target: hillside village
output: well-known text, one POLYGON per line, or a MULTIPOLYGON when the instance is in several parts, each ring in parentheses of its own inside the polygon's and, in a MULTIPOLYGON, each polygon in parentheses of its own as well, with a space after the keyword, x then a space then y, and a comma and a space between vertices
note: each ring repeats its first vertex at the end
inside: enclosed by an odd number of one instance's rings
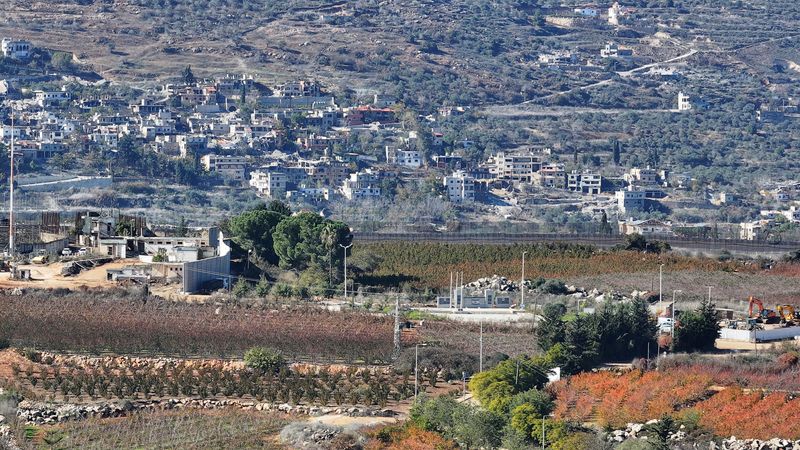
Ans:
MULTIPOLYGON (((468 149, 476 143, 445 141, 449 120, 476 113, 471 106, 440 107, 434 114, 418 115, 387 96, 375 95, 344 106, 320 81, 304 79, 269 85, 247 75, 232 75, 211 79, 197 79, 188 66, 179 80, 134 94, 121 95, 106 81, 87 82, 54 75, 8 78, 2 82, 4 117, 1 136, 6 147, 14 141, 18 170, 17 189, 34 193, 61 193, 76 189, 107 188, 149 170, 156 178, 174 176, 182 184, 222 184, 235 189, 249 189, 258 197, 284 200, 330 214, 383 202, 392 202, 399 186, 424 180, 433 198, 442 200, 440 215, 407 218, 406 225, 421 231, 418 218, 431 223, 431 230, 456 222, 477 222, 502 218, 536 232, 548 223, 530 212, 535 204, 564 209, 570 230, 584 232, 661 234, 755 240, 780 239, 777 233, 791 231, 800 220, 794 201, 798 184, 776 182, 758 191, 761 201, 746 201, 729 192, 708 190, 705 199, 685 194, 693 185, 691 176, 672 172, 669 167, 621 167, 614 163, 594 169, 571 169, 576 166, 544 145, 500 151, 476 161, 468 149), (684 222, 650 216, 652 212, 711 208, 731 205, 764 208, 755 220, 739 223, 684 222), (160 175, 141 165, 137 155, 151 155, 174 164, 175 173, 160 175), (76 162, 89 153, 104 161, 96 170, 76 162), (618 218, 619 226, 604 225, 602 217, 618 218)), ((24 62, 32 56, 35 43, 7 38, 2 41, 5 58, 24 62)), ((673 114, 692 114, 692 101, 680 92, 673 114)), ((758 111, 759 120, 788 120, 780 115, 792 111, 785 105, 781 111, 758 111)), ((627 58, 611 45, 601 50, 604 58, 627 58)), ((559 67, 573 59, 560 54, 559 67)), ((618 160, 620 147, 617 143, 611 159, 618 160)), ((360 212, 363 221, 380 222, 360 212)), ((543 54, 542 64, 552 65, 551 59, 543 54)), ((358 218, 342 216, 358 226, 358 218)))
MULTIPOLYGON (((792 40, 782 20, 770 34, 740 23, 740 33, 725 34, 723 24, 688 21, 684 5, 663 9, 653 5, 616 3, 498 7, 497 20, 516 18, 535 31, 535 46, 498 40, 491 49, 492 58, 518 57, 531 83, 510 86, 492 100, 470 95, 474 85, 447 99, 435 98, 436 85, 403 75, 392 83, 372 82, 372 69, 357 69, 363 76, 342 78, 297 56, 285 73, 262 73, 264 65, 285 64, 279 53, 263 56, 251 71, 209 71, 207 66, 182 66, 145 83, 107 79, 93 71, 100 60, 75 48, 51 48, 50 36, 42 33, 44 44, 28 38, 26 9, 9 14, 22 26, 20 35, 2 38, 2 144, 14 147, 18 208, 36 223, 39 210, 78 212, 111 208, 175 228, 179 219, 203 228, 218 226, 218 217, 239 213, 264 199, 286 200, 296 209, 313 211, 350 224, 355 232, 438 232, 443 231, 635 234, 669 237, 780 242, 798 240, 797 181, 790 175, 770 177, 769 164, 759 162, 753 151, 765 152, 768 163, 791 167, 798 103, 793 95, 791 65, 778 59, 770 74, 756 69, 745 50, 792 40), (752 168, 744 173, 730 170, 739 164, 752 168), (560 120, 572 121, 569 131, 559 126, 560 120)), ((280 21, 325 29, 381 16, 393 8, 404 17, 412 14, 399 4, 376 6, 363 2, 351 7, 322 6, 316 23, 306 16, 280 16, 280 21)), ((412 36, 408 42, 416 51, 413 65, 437 66, 463 50, 452 38, 447 45, 412 36)), ((66 6, 62 12, 79 14, 90 25, 118 14, 121 21, 132 21, 128 4, 89 12, 80 5, 66 6)), ((188 49, 175 42, 160 51, 175 58, 215 51, 212 47, 188 49)), ((461 76, 482 68, 483 61, 470 58, 471 68, 451 66, 461 76)), ((314 39, 300 44, 297 55, 316 50, 314 39)), ((714 14, 713 6, 693 9, 700 19, 714 14)), ((764 12, 753 5, 738 6, 762 20, 764 12)), ((351 49, 337 47, 328 58, 351 55, 351 49)), ((737 24, 741 17, 729 13, 723 23, 737 24)), ((138 1, 134 16, 153 5, 138 1)), ((366 62, 373 57, 366 49, 355 54, 366 62)), ((128 54, 108 42, 111 55, 128 54)), ((452 12, 434 5, 418 5, 448 14, 452 12)), ((241 44, 226 51, 236 54, 241 44)))

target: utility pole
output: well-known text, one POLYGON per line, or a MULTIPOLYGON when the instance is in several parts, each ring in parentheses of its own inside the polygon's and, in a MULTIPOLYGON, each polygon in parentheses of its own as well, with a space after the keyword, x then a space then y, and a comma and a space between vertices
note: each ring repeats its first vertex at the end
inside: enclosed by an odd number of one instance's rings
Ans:
POLYGON ((418 392, 418 351, 420 346, 424 347, 428 344, 416 344, 415 347, 415 358, 414 371, 415 375, 414 394, 414 398, 416 402, 418 392))
POLYGON ((673 300, 671 308, 671 336, 674 340, 675 326, 676 328, 675 317, 676 297, 676 293, 681 292, 683 291, 679 290, 674 290, 673 293, 673 300))
POLYGON ((10 175, 9 182, 10 190, 9 213, 9 257, 13 259, 15 252, 14 208, 14 149, 15 140, 14 117, 14 111, 12 106, 11 113, 11 141, 10 164, 10 175))
POLYGON ((480 329, 479 346, 480 350, 479 351, 479 372, 483 372, 483 333, 482 320, 480 323, 480 329))
POLYGON ((663 277, 663 271, 664 263, 660 264, 659 273, 659 309, 660 311, 663 307, 662 301, 663 293, 663 287, 662 283, 663 277))
POLYGON ((524 296, 525 292, 525 256, 527 252, 528 251, 523 251, 522 256, 522 273, 520 289, 521 287, 521 300, 520 309, 523 310, 525 309, 525 300, 524 296))
POLYGON ((450 302, 450 307, 452 310, 453 306, 454 299, 453 286, 453 273, 451 270, 450 275, 450 283, 449 290, 448 294, 450 302))
POLYGON ((708 299, 709 305, 711 302, 711 293, 713 286, 709 286, 711 285, 707 286, 708 290, 708 299))
POLYGON ((347 250, 354 245, 352 243, 347 246, 340 244, 338 245, 344 249, 344 297, 345 303, 347 300, 347 250))
POLYGON ((542 449, 544 450, 546 447, 546 430, 545 417, 543 414, 542 421, 542 449))
POLYGON ((401 348, 401 335, 400 326, 399 303, 399 295, 396 296, 395 313, 395 318, 394 325, 395 323, 394 334, 394 351, 395 357, 399 356, 401 348))

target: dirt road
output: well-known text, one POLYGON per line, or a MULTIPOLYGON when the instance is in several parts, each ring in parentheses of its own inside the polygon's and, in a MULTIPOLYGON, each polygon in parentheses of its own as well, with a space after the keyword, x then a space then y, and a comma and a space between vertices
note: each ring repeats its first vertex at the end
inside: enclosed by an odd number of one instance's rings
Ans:
POLYGON ((64 277, 60 274, 64 263, 59 262, 46 265, 20 265, 21 269, 31 269, 31 280, 12 280, 9 273, 0 273, 0 288, 25 288, 59 288, 76 289, 86 287, 110 287, 115 284, 107 280, 106 269, 117 269, 139 263, 138 259, 127 259, 116 261, 84 271, 75 276, 64 277))

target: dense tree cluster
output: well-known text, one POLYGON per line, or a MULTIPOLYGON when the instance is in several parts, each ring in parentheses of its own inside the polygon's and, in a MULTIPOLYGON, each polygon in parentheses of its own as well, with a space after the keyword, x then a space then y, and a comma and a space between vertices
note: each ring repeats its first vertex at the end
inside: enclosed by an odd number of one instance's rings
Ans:
POLYGON ((228 228, 236 242, 246 250, 252 251, 257 259, 288 269, 302 271, 301 281, 306 281, 311 285, 318 285, 321 281, 326 284, 324 289, 330 289, 334 280, 334 272, 338 275, 338 267, 344 255, 342 247, 350 244, 352 237, 349 227, 344 223, 325 219, 318 215, 310 212, 303 212, 293 215, 287 205, 277 200, 267 204, 262 204, 231 219, 228 224, 228 228))
POLYGON ((563 373, 576 373, 591 369, 599 363, 607 361, 621 361, 646 356, 649 347, 656 349, 656 327, 655 319, 650 313, 646 302, 639 298, 627 303, 607 303, 594 314, 567 315, 566 307, 561 303, 548 304, 543 308, 542 321, 536 331, 539 344, 555 364, 561 367, 563 373))

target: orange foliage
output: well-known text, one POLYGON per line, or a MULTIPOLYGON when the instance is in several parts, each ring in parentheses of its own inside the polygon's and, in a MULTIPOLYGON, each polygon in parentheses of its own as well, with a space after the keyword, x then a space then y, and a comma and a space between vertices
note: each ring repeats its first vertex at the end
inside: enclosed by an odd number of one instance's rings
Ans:
POLYGON ((715 435, 724 437, 733 436, 750 439, 770 439, 776 437, 787 439, 800 439, 800 429, 794 425, 800 423, 800 399, 791 397, 784 393, 746 392, 736 387, 727 389, 696 405, 694 409, 701 413, 700 425, 712 431, 715 435))
POLYGON ((681 407, 704 397, 712 383, 711 377, 704 374, 683 374, 676 376, 667 372, 648 372, 632 371, 620 375, 609 372, 587 373, 577 375, 559 383, 553 388, 557 398, 555 414, 558 419, 582 422, 594 420, 602 426, 620 427, 629 422, 644 422, 650 419, 673 413, 681 407))
POLYGON ((372 438, 365 447, 365 450, 457 450, 458 446, 452 441, 448 440, 433 432, 427 431, 412 425, 402 427, 392 426, 381 427, 371 434, 372 438))
POLYGON ((694 411, 699 412, 701 426, 721 437, 735 436, 747 439, 770 439, 776 437, 795 440, 800 438, 800 428, 793 425, 800 423, 800 397, 780 392, 746 391, 730 382, 731 374, 725 371, 693 365, 654 372, 633 371, 621 374, 611 372, 583 373, 558 382, 552 388, 556 398, 555 416, 559 419, 580 422, 593 421, 602 426, 619 428, 630 422, 642 423, 665 414, 677 416, 694 411), (723 384, 732 386, 706 399, 710 385, 723 384))

